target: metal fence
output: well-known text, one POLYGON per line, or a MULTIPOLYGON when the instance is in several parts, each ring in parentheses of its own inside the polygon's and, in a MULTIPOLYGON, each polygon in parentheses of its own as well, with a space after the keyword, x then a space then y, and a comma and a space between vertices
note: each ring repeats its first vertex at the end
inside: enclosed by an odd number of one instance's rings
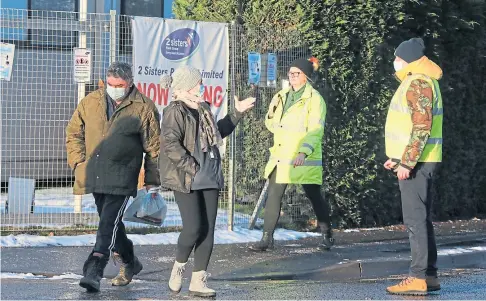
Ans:
MULTIPOLYGON (((2 80, 0 84, 1 96, 0 148, 1 162, 0 174, 1 182, 0 212, 2 232, 41 230, 82 230, 96 227, 98 219, 93 197, 89 195, 75 197, 72 193, 73 175, 66 162, 65 139, 64 129, 80 99, 98 88, 98 79, 105 79, 105 72, 110 62, 119 61, 132 62, 132 41, 130 16, 111 14, 89 14, 81 12, 58 12, 0 8, 0 35, 2 42, 16 44, 13 74, 11 81, 2 80), (73 51, 75 47, 92 49, 92 76, 90 84, 77 84, 73 78, 73 51)), ((256 201, 265 181, 262 177, 262 171, 268 157, 267 150, 271 143, 269 133, 264 130, 263 121, 270 99, 280 87, 279 81, 274 88, 266 87, 266 75, 263 71, 260 87, 247 85, 248 71, 247 52, 252 51, 263 53, 275 52, 278 59, 278 80, 284 79, 291 63, 294 59, 310 55, 301 38, 293 29, 283 32, 262 28, 246 28, 236 25, 229 25, 230 41, 230 85, 228 95, 256 96, 258 100, 255 109, 245 117, 228 141, 227 153, 223 162, 227 187, 221 192, 217 223, 217 227, 247 227, 256 201)), ((283 208, 284 221, 294 221, 302 217, 301 196, 295 189, 289 189, 283 208)), ((168 202, 168 214, 163 226, 169 228, 182 226, 178 209, 170 192, 164 194, 168 202)), ((142 227, 142 225, 129 223, 126 227, 142 227)), ((263 56, 262 61, 264 71, 266 62, 263 56)))

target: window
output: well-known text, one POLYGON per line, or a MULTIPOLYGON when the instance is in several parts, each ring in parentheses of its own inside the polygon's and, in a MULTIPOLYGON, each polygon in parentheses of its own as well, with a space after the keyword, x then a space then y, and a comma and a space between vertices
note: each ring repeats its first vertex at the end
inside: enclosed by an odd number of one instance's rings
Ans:
POLYGON ((28 38, 26 29, 20 28, 22 22, 27 16, 25 9, 27 9, 27 0, 1 0, 1 13, 0 15, 1 19, 5 19, 13 22, 15 27, 4 27, 0 28, 0 37, 3 41, 7 42, 22 41, 27 41, 28 38))
POLYGON ((132 35, 130 19, 131 18, 127 16, 136 16, 157 17, 164 17, 164 0, 121 0, 121 14, 126 16, 121 16, 120 21, 120 50, 124 53, 132 53, 132 35))
POLYGON ((121 0, 121 14, 126 15, 136 16, 157 17, 163 17, 163 1, 159 0, 121 0))
POLYGON ((53 29, 31 29, 29 33, 31 45, 36 46, 42 46, 65 47, 69 48, 74 47, 77 43, 77 32, 68 30, 59 30, 54 28, 67 27, 63 24, 72 24, 76 21, 77 17, 76 13, 78 0, 30 0, 29 2, 31 11, 29 17, 32 19, 39 19, 56 20, 52 25, 53 29))
POLYGON ((2 0, 1 18, 9 20, 13 24, 12 28, 2 28, 1 33, 1 38, 3 41, 17 44, 18 46, 33 47, 71 48, 77 44, 77 32, 69 29, 70 24, 76 23, 78 7, 78 0, 2 0), (26 18, 30 19, 28 24, 34 25, 30 28, 24 28, 26 18), (41 25, 46 24, 47 21, 49 29, 43 29, 35 28, 41 25))

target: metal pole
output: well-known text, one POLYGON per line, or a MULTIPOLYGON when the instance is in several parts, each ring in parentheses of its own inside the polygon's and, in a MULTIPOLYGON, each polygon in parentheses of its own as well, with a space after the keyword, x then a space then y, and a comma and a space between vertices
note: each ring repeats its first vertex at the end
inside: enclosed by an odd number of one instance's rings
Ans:
POLYGON ((116 10, 110 10, 110 35, 109 56, 109 62, 110 64, 114 62, 116 58, 116 10))
POLYGON ((249 228, 250 230, 254 229, 256 223, 258 219, 259 214, 264 204, 266 203, 269 180, 267 180, 262 190, 258 200, 255 206, 254 210, 250 219, 250 223, 249 228))
MULTIPOLYGON (((235 157, 236 137, 234 132, 230 137, 230 143, 229 166, 229 173, 228 198, 229 196, 228 205, 228 230, 233 232, 234 226, 234 207, 236 199, 235 187, 236 183, 235 179, 236 175, 235 170, 235 157)), ((228 100, 228 104, 233 104, 233 110, 234 108, 234 97, 236 94, 235 71, 236 49, 236 35, 237 29, 234 22, 232 22, 230 29, 232 39, 231 62, 231 99, 228 100)))
MULTIPOLYGON (((79 20, 80 24, 87 21, 87 0, 79 0, 79 20)), ((82 213, 82 195, 74 195, 74 213, 82 213)), ((85 83, 78 83, 78 105, 85 96, 86 90, 85 83)), ((87 48, 87 43, 86 32, 80 31, 79 34, 79 48, 87 48)))

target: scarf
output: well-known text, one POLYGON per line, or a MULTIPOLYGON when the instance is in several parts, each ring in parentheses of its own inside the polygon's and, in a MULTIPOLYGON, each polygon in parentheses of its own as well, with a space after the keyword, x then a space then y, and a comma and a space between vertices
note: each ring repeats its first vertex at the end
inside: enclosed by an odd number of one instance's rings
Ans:
POLYGON ((220 133, 218 129, 213 115, 211 111, 209 106, 205 103, 201 103, 198 108, 199 118, 199 133, 201 148, 202 152, 208 152, 212 146, 218 146, 222 145, 222 138, 220 133))

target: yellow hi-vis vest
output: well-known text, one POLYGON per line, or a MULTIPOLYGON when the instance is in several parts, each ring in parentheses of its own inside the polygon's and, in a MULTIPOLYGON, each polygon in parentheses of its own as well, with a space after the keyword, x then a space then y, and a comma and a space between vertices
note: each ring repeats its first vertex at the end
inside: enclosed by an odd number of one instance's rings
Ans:
POLYGON ((433 95, 432 114, 433 116, 431 133, 427 141, 423 151, 418 161, 421 162, 442 162, 442 144, 443 104, 439 86, 437 80, 431 78, 423 74, 414 74, 406 77, 398 88, 391 101, 387 117, 385 129, 385 136, 386 154, 389 158, 396 159, 401 159, 407 145, 409 144, 413 125, 412 120, 412 114, 407 103, 406 94, 413 80, 419 79, 428 82, 433 89, 433 95))

